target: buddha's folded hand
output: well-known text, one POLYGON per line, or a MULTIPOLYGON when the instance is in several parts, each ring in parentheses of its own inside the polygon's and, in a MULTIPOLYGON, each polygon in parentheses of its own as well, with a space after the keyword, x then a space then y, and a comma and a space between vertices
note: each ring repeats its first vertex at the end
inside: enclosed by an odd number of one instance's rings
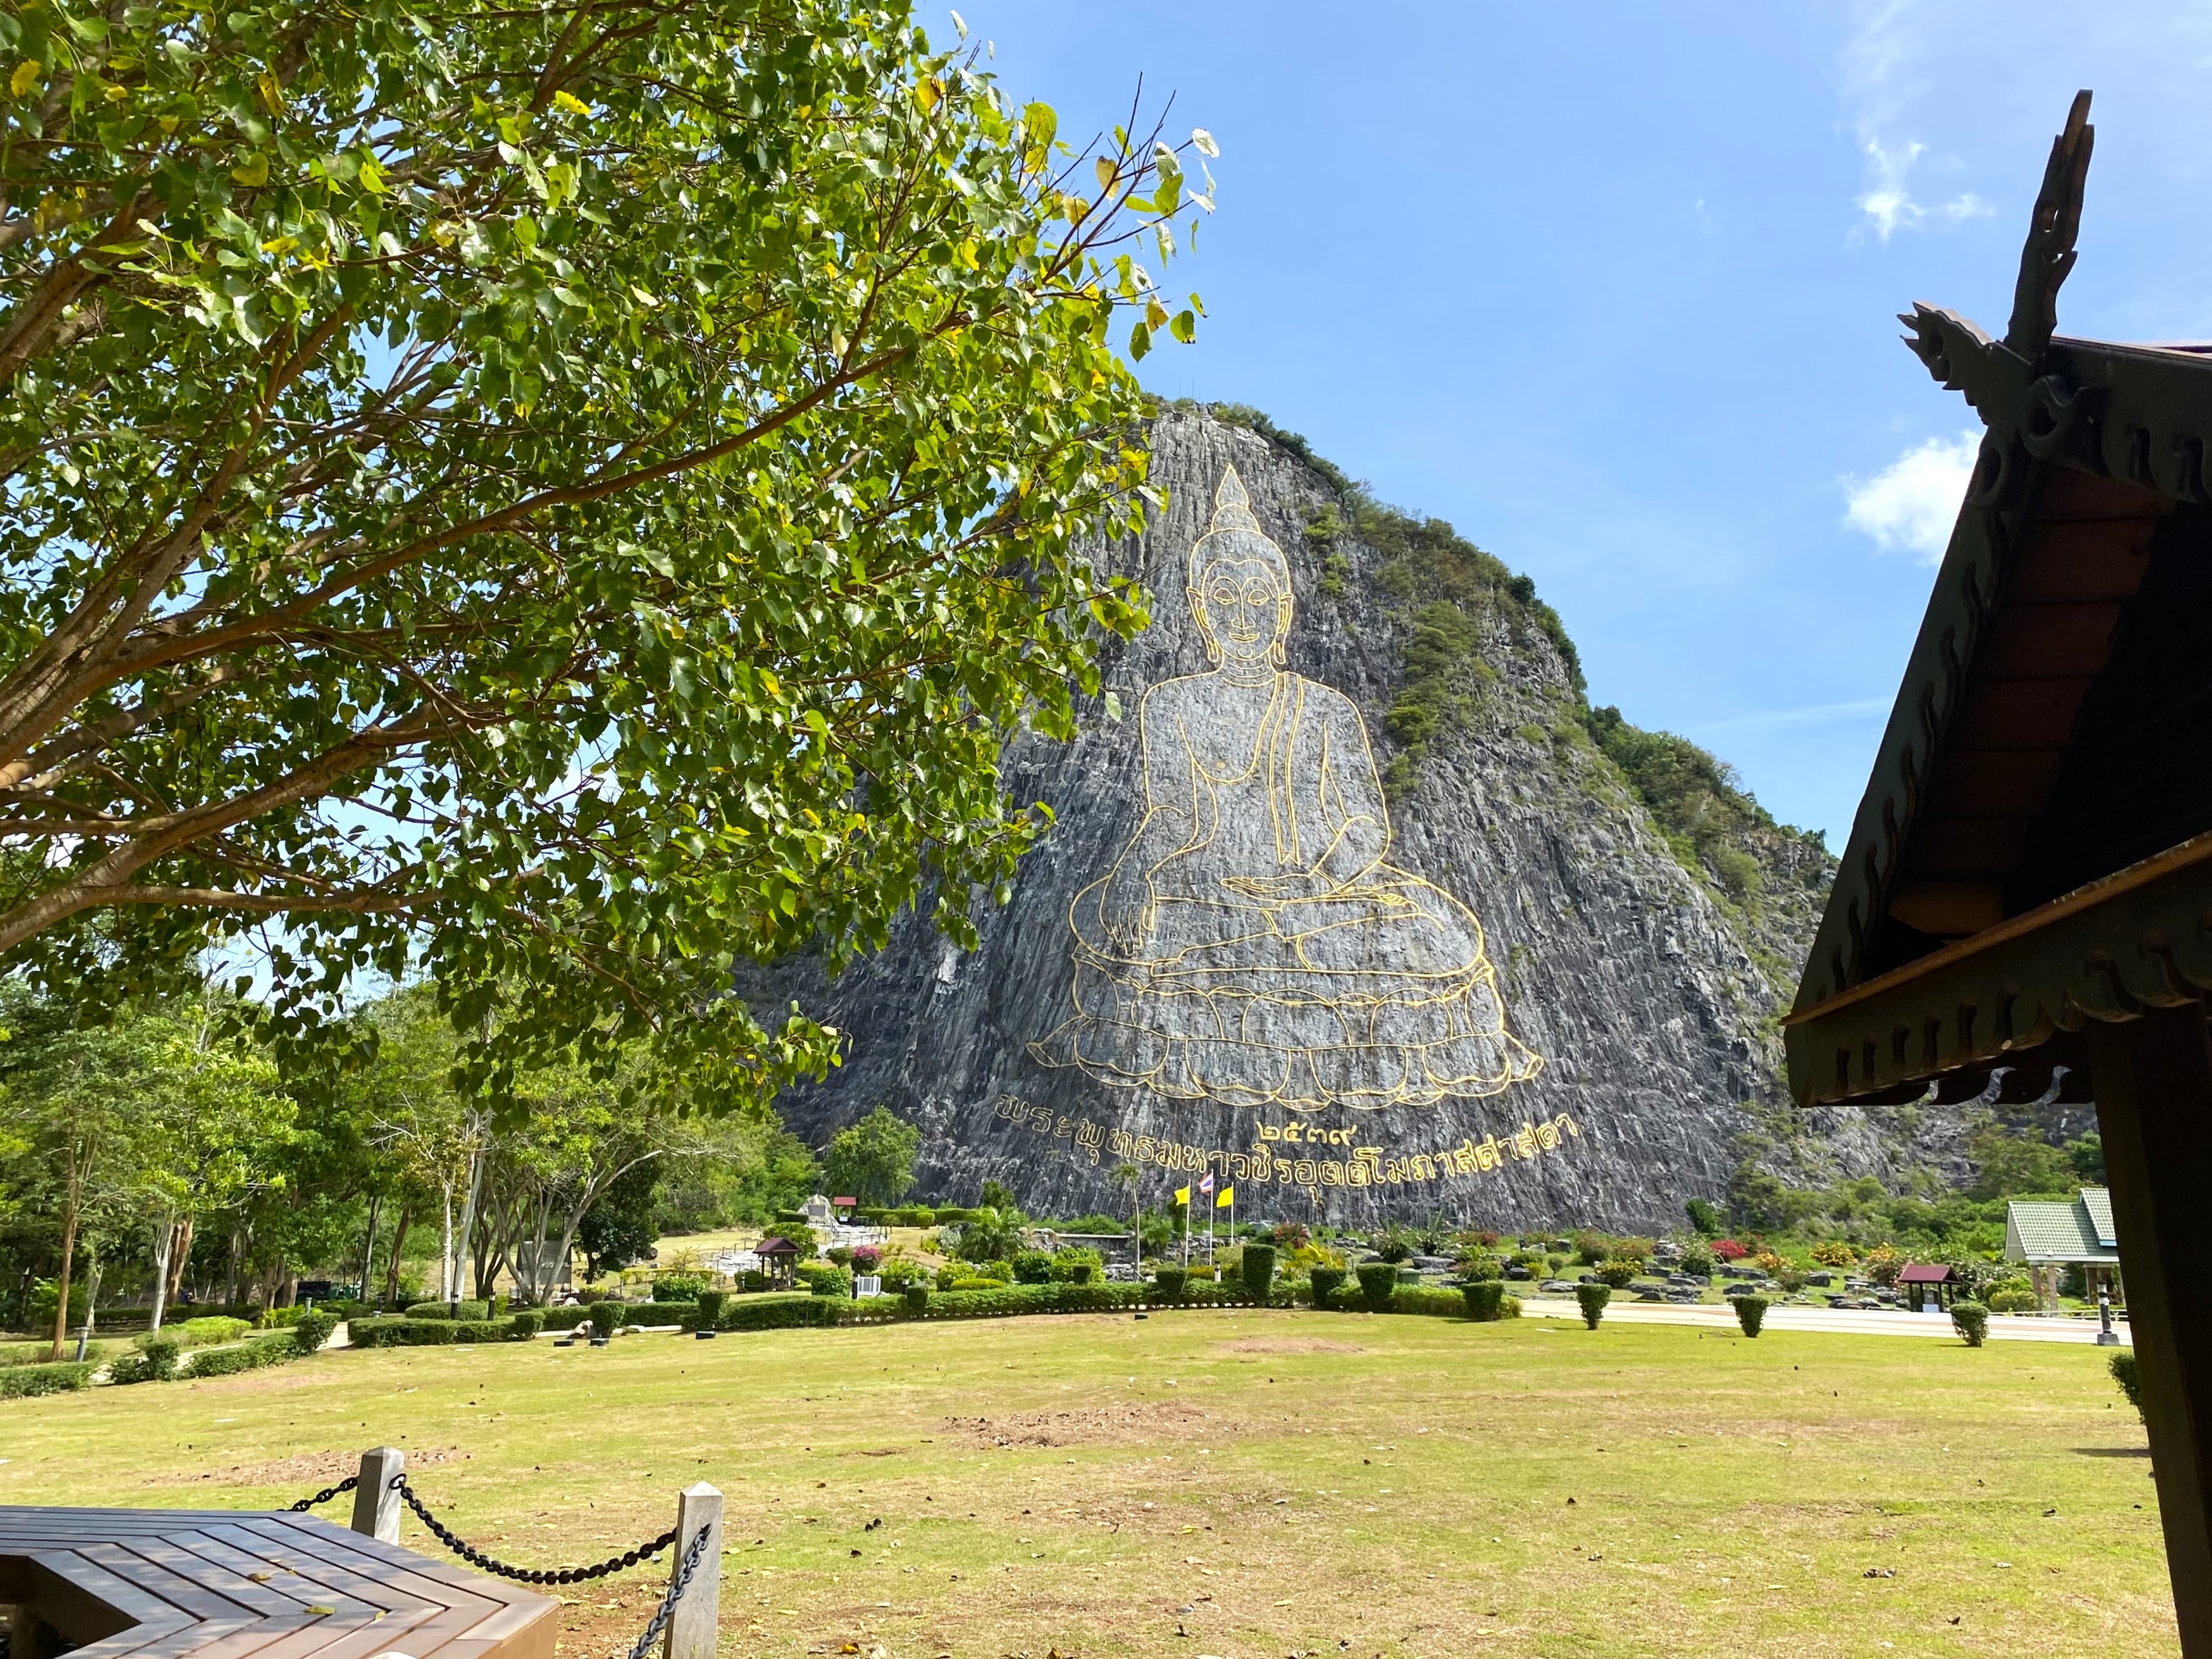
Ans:
POLYGON ((1337 884, 1325 875, 1312 872, 1297 872, 1273 876, 1235 876, 1224 878, 1220 885, 1242 896, 1264 900, 1287 901, 1325 897, 1337 891, 1337 884))

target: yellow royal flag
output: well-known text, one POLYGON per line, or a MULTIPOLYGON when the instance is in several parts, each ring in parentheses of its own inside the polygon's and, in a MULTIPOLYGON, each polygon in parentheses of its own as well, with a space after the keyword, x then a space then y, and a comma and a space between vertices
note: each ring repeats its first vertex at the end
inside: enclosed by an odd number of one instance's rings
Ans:
POLYGON ((1190 1199, 1190 1190, 1187 1186, 1177 1189, 1175 1195, 1175 1200, 1179 1205, 1188 1205, 1190 1199))
POLYGON ((1232 1207, 1234 1201, 1234 1185, 1224 1185, 1216 1197, 1215 1205, 1216 1209, 1232 1207))

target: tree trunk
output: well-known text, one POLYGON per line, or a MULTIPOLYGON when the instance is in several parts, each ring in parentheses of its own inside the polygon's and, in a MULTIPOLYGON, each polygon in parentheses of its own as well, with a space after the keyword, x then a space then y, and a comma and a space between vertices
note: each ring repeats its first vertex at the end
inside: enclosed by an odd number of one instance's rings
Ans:
POLYGON ((449 1179, 442 1185, 442 1221, 439 1300, 450 1303, 457 1295, 454 1281, 453 1194, 452 1184, 449 1179))
POLYGON ((465 1259, 472 1253, 480 1205, 485 1154, 480 1143, 471 1153, 461 1222, 454 1255, 454 1280, 450 1299, 459 1300, 465 1287, 463 1270, 465 1259))
POLYGON ((162 1329, 168 1298, 171 1258, 175 1247, 176 1227, 172 1218, 165 1215, 155 1225, 154 1264, 154 1294, 149 1321, 149 1332, 157 1332, 162 1329))
POLYGON ((188 1215, 175 1225, 173 1244, 170 1255, 170 1279, 168 1288, 168 1300, 173 1303, 181 1298, 185 1277, 189 1268, 190 1252, 195 1232, 194 1219, 188 1215))
POLYGON ((368 1206, 365 1236, 357 1290, 357 1300, 368 1300, 374 1265, 374 1255, 377 1229, 381 1204, 380 1194, 371 1198, 368 1206))
POLYGON ((73 1259, 79 1221, 79 1174, 73 1162, 67 1190, 64 1225, 57 1290, 57 1306, 49 1358, 59 1363, 64 1355, 73 1259))
POLYGON ((382 1305, 388 1309, 396 1309, 399 1276, 402 1270, 404 1245, 415 1219, 412 1204, 403 1204, 391 1244, 382 1305))
POLYGON ((103 1265, 98 1255, 94 1253, 90 1255, 88 1274, 86 1278, 87 1300, 86 1318, 80 1329, 75 1358, 80 1362, 85 1358, 96 1323, 96 1308, 103 1265))

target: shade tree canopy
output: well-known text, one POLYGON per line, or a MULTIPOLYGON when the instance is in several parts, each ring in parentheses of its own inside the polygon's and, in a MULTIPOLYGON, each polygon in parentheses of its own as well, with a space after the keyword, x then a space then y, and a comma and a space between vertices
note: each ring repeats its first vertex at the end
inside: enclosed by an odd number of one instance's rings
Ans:
POLYGON ((914 1186, 914 1160, 922 1140, 919 1128, 879 1104, 860 1120, 833 1135, 822 1158, 825 1180, 839 1193, 855 1197, 863 1206, 881 1207, 895 1205, 914 1186))
POLYGON ((268 920, 266 1001, 278 1058, 298 1058, 361 970, 433 976, 469 1088, 512 1102, 519 1068, 576 1063, 610 1077, 639 1039, 713 1105, 741 1105, 830 1059, 834 1037, 800 1018, 770 1031, 724 989, 734 962, 816 943, 833 958, 878 941, 900 907, 926 900, 963 938, 971 893, 1001 887, 1044 821, 1001 788, 999 745, 1019 721, 1066 733, 1100 638, 1141 626, 1139 596, 1090 566, 1085 536, 1129 527, 1144 508, 1137 386, 1120 355, 1194 333, 1197 304, 1171 309, 1153 276, 1211 191, 1185 175, 1212 143, 1128 125, 1063 144, 1052 109, 1008 100, 971 44, 931 40, 899 4, 813 0, 600 0, 536 7, 251 0, 234 9, 35 0, 0 22, 0 962, 108 997, 268 920))

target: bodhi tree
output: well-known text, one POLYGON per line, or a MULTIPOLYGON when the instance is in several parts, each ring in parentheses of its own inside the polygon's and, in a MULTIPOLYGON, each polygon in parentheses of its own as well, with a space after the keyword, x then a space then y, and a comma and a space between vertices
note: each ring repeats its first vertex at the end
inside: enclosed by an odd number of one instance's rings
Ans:
POLYGON ((1128 128, 1063 145, 1050 108, 1008 103, 971 47, 939 49, 896 3, 816 0, 549 0, 546 4, 27 0, 0 25, 0 947, 19 966, 109 997, 228 937, 263 928, 272 1040, 289 1065, 359 970, 433 974, 474 1086, 510 1099, 517 1065, 615 1063, 641 1037, 710 1100, 739 1104, 829 1060, 835 1037, 798 1018, 772 1033, 723 991, 734 961, 818 941, 833 957, 878 941, 899 909, 935 895, 942 924, 964 938, 969 894, 1001 887, 1044 817, 1006 797, 996 759, 1017 722, 1067 734, 1100 637, 1141 625, 1138 595, 1096 571, 1081 550, 1143 512, 1140 391, 1117 351, 1193 335, 1197 302, 1173 314, 1139 260, 1169 257, 1185 209, 1212 205, 1185 166, 1212 142, 1128 128))

